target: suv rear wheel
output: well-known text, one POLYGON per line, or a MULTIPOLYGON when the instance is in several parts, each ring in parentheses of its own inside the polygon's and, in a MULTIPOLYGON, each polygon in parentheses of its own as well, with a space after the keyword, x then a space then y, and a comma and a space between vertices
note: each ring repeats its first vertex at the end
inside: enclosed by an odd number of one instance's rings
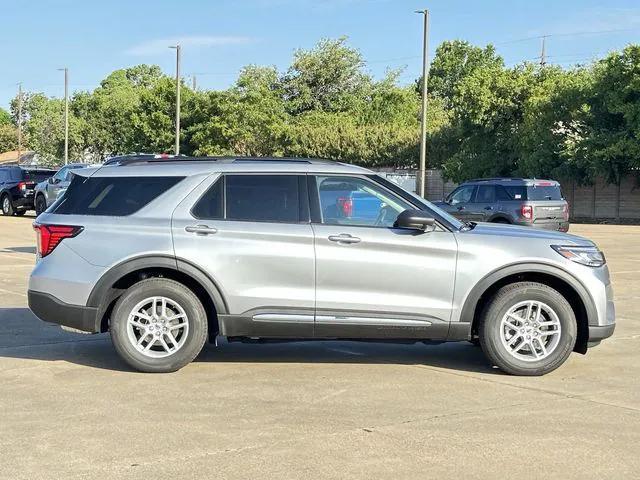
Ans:
POLYGON ((12 207, 11 201, 8 194, 6 194, 2 197, 1 202, 1 207, 3 215, 8 216, 12 216, 14 212, 13 205, 12 207))
POLYGON ((575 316, 572 308, 565 298, 557 291, 546 285, 534 282, 519 282, 502 287, 494 296, 485 309, 481 317, 478 331, 481 347, 491 362, 507 373, 532 376, 545 374, 555 369, 564 363, 572 351, 576 342, 577 328, 575 316))
POLYGON ((112 314, 110 327, 112 340, 117 351, 124 361, 134 368, 144 372, 173 372, 190 363, 200 352, 207 337, 207 322, 206 313, 200 301, 194 293, 182 284, 173 280, 162 278, 150 278, 133 285, 122 295, 116 304, 112 314))

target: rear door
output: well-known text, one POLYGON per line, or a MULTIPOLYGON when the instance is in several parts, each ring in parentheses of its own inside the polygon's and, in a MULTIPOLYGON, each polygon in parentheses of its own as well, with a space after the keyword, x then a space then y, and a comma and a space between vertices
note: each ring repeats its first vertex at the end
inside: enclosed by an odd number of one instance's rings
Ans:
POLYGON ((476 194, 473 200, 466 208, 467 210, 468 220, 478 222, 488 221, 496 210, 496 204, 495 185, 484 185, 482 184, 477 186, 476 194))
POLYGON ((173 214, 172 229, 176 257, 201 269, 219 287, 227 305, 228 313, 220 316, 221 334, 229 336, 272 337, 313 337, 315 291, 315 261, 312 229, 309 220, 308 198, 306 175, 281 173, 277 174, 233 174, 223 175, 213 174, 180 203, 173 214))
POLYGON ((399 212, 416 207, 367 177, 343 175, 310 176, 310 188, 316 256, 316 320, 315 337, 323 338, 446 338, 450 319, 455 272, 457 245, 453 233, 438 227, 435 231, 424 233, 392 227, 399 212), (354 197, 367 195, 377 199, 377 210, 374 216, 355 216, 344 210, 337 217, 333 213, 341 207, 330 202, 324 192, 334 190, 338 185, 354 197))

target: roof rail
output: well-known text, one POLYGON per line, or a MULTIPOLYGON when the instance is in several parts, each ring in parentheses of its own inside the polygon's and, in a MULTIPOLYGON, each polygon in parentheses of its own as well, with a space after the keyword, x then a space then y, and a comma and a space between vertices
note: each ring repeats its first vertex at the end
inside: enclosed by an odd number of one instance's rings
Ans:
POLYGON ((488 178, 478 178, 467 180, 463 183, 477 182, 486 181, 522 181, 526 180, 524 178, 516 177, 492 177, 488 178))
POLYGON ((138 154, 136 155, 124 155, 110 158, 105 161, 103 165, 115 165, 122 166, 138 164, 164 163, 185 162, 197 162, 201 161, 235 163, 260 163, 264 162, 283 163, 303 163, 307 164, 318 163, 336 163, 330 160, 301 158, 275 157, 247 157, 225 156, 184 156, 144 154, 138 154))

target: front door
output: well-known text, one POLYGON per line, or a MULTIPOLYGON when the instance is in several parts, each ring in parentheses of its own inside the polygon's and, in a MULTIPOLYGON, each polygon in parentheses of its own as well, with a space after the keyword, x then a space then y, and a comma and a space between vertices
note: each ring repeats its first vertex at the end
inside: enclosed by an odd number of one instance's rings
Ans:
POLYGON ((415 207, 371 179, 363 176, 319 175, 310 177, 309 185, 316 255, 316 311, 315 336, 321 338, 446 338, 451 313, 456 261, 457 244, 453 234, 439 226, 432 232, 423 232, 394 228, 393 223, 400 212, 415 207))
POLYGON ((472 185, 464 185, 459 187, 450 194, 446 202, 446 210, 459 219, 463 221, 473 221, 473 215, 470 209, 471 203, 475 195, 476 186, 472 185))
POLYGON ((217 284, 227 304, 228 312, 218 315, 222 335, 249 337, 313 337, 315 288, 315 261, 312 229, 309 222, 306 175, 288 174, 230 174, 219 176, 214 174, 200 185, 179 204, 173 214, 172 229, 176 257, 199 268, 217 284))

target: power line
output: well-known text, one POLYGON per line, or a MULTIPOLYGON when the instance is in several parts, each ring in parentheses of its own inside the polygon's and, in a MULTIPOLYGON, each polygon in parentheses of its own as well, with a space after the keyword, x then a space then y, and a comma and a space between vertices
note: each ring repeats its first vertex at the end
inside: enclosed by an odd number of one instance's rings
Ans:
POLYGON ((492 44, 496 46, 503 45, 513 43, 521 42, 530 40, 539 39, 546 37, 563 37, 570 36, 593 35, 598 34, 613 33, 633 31, 640 31, 640 27, 635 28, 619 29, 593 31, 571 32, 542 35, 526 37, 500 42, 492 44))

